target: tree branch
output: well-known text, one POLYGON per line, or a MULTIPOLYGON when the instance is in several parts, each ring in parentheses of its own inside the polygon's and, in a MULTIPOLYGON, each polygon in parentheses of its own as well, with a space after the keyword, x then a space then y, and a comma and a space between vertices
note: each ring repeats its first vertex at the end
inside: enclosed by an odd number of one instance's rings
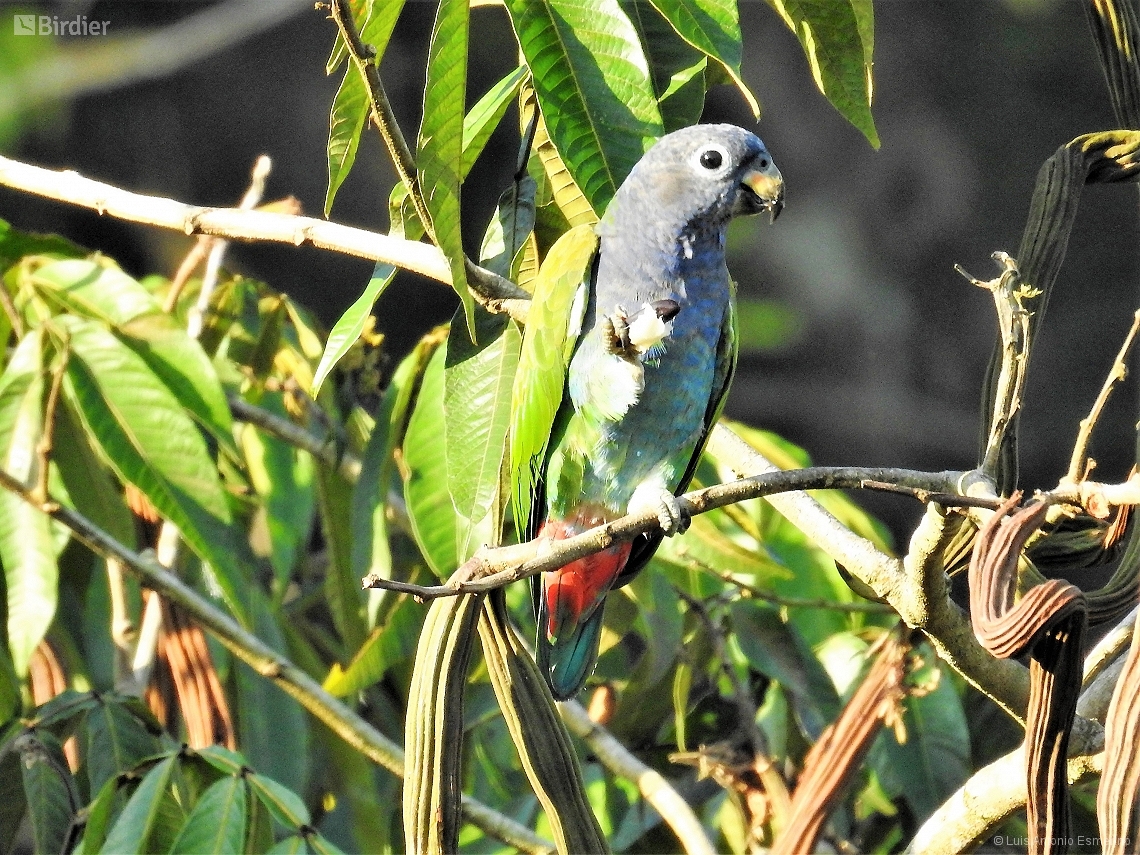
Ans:
MULTIPOLYGON (((180 606, 234 655, 296 700, 305 709, 354 749, 394 774, 403 777, 404 755, 402 748, 349 709, 306 673, 216 608, 181 580, 156 562, 130 550, 75 511, 52 501, 37 503, 22 484, 6 472, 0 470, 0 486, 64 525, 93 552, 109 561, 116 560, 136 575, 146 585, 180 606)), ((491 835, 527 853, 552 853, 552 846, 519 823, 464 795, 464 811, 467 819, 491 835)))
MULTIPOLYGON (((0 185, 78 206, 121 219, 181 232, 187 235, 209 235, 237 240, 274 242, 300 246, 305 244, 409 270, 445 284, 452 284, 451 270, 445 256, 435 246, 310 217, 264 211, 196 206, 165 198, 134 193, 82 176, 73 170, 53 171, 0 156, 0 185)), ((525 306, 519 304, 530 296, 515 284, 472 263, 467 269, 481 303, 493 311, 504 311, 525 322, 525 306)))

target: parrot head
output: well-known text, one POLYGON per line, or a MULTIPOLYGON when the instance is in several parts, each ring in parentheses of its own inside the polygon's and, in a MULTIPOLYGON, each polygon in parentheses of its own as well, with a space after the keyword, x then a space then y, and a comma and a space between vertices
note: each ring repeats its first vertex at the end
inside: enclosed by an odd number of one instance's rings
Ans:
POLYGON ((774 221, 784 206, 784 181, 764 144, 756 135, 738 126, 726 124, 708 124, 687 127, 664 136, 647 151, 618 191, 610 209, 620 217, 644 217, 670 212, 681 212, 691 221, 721 224, 734 216, 756 214, 766 210, 774 221))

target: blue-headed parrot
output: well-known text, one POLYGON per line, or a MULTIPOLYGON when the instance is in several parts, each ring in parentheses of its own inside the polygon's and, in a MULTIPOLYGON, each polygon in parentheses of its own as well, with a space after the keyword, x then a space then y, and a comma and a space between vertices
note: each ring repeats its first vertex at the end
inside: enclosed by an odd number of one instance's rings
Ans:
POLYGON ((600 243, 582 308, 571 321, 570 338, 575 339, 562 400, 535 484, 529 535, 561 540, 628 513, 655 511, 662 528, 534 579, 538 664, 556 698, 566 699, 579 692, 596 663, 606 593, 628 582, 649 561, 664 536, 683 530, 689 523, 675 497, 688 487, 709 432, 718 417, 735 367, 736 347, 733 325, 733 287, 725 261, 726 229, 732 217, 768 211, 773 222, 783 206, 784 180, 760 138, 736 125, 696 125, 665 135, 648 150, 621 185, 596 229, 600 243))

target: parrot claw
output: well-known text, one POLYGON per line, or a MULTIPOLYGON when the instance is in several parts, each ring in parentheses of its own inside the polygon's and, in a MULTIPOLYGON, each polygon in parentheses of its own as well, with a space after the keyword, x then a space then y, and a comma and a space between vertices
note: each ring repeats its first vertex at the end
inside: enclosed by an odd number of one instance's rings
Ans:
POLYGON ((643 486, 636 490, 628 505, 628 512, 632 514, 651 511, 656 514, 660 526, 666 536, 685 532, 691 523, 691 514, 679 498, 665 488, 643 486))

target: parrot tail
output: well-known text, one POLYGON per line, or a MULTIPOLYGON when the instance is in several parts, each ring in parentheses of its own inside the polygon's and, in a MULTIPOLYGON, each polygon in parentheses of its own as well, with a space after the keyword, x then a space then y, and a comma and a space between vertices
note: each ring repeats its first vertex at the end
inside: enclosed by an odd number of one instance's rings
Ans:
MULTIPOLYGON (((556 700, 566 700, 578 692, 592 672, 596 662, 604 611, 602 607, 605 596, 627 562, 632 544, 626 541, 593 555, 576 560, 553 572, 543 573, 535 591, 537 606, 537 661, 556 700)), ((577 534, 576 527, 561 521, 547 521, 539 532, 540 536, 561 539, 577 534)))

